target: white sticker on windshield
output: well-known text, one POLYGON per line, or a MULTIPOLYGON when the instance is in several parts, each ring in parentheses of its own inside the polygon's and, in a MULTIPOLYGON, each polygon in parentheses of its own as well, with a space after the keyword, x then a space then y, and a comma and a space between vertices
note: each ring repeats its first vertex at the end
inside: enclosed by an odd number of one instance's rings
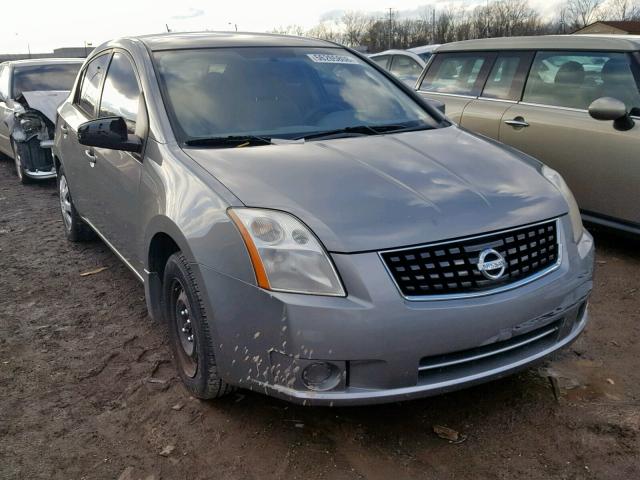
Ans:
POLYGON ((351 57, 345 55, 325 54, 306 54, 313 62, 320 63, 350 64, 358 64, 357 60, 351 57))

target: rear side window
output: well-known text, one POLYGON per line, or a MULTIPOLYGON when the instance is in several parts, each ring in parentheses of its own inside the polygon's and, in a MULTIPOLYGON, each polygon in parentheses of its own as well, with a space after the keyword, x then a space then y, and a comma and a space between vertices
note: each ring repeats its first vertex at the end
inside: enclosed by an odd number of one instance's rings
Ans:
POLYGON ((122 53, 116 52, 109 66, 108 72, 104 84, 99 115, 101 117, 107 117, 116 116, 124 118, 128 128, 129 133, 134 134, 137 120, 140 98, 140 90, 136 75, 133 66, 127 56, 122 53))
POLYGON ((95 117, 100 97, 100 90, 103 78, 106 71, 110 56, 109 53, 98 57, 91 61, 87 66, 82 75, 79 95, 76 104, 91 117, 95 117))
POLYGON ((463 95, 478 96, 482 87, 482 80, 495 54, 480 52, 467 53, 437 54, 420 86, 420 91, 463 95))
POLYGON ((482 97, 495 99, 510 100, 514 101, 520 99, 525 80, 533 55, 532 53, 507 52, 499 54, 489 74, 482 93, 482 97))
POLYGON ((417 78, 423 70, 420 64, 413 59, 407 56, 403 55, 394 55, 392 65, 390 71, 397 76, 402 77, 410 77, 417 78))
POLYGON ((386 55, 381 56, 371 57, 372 62, 373 61, 380 66, 385 69, 388 69, 388 67, 390 56, 386 55))
POLYGON ((630 110, 636 111, 640 106, 639 72, 636 65, 629 54, 616 52, 570 52, 538 52, 531 69, 523 97, 524 102, 586 110, 593 101, 604 96, 614 97, 624 102, 630 110))

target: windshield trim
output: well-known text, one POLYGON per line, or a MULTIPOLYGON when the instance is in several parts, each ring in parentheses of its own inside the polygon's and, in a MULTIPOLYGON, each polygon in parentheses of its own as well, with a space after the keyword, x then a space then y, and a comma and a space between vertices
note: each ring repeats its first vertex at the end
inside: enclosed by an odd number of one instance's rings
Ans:
MULTIPOLYGON (((405 94, 408 98, 434 121, 433 129, 449 127, 453 124, 445 116, 422 98, 418 93, 392 74, 361 53, 348 47, 338 45, 316 46, 299 46, 277 45, 264 46, 256 45, 244 45, 240 46, 218 46, 196 47, 186 47, 159 49, 148 49, 154 76, 160 91, 162 106, 167 117, 176 142, 183 148, 194 148, 186 144, 188 140, 194 138, 188 135, 182 128, 168 100, 169 96, 166 85, 161 75, 155 53, 206 50, 231 50, 257 48, 264 49, 281 49, 285 48, 314 50, 329 49, 346 51, 376 70, 405 94)), ((255 134, 263 137, 268 135, 255 134)), ((385 134, 393 134, 393 131, 385 134)))

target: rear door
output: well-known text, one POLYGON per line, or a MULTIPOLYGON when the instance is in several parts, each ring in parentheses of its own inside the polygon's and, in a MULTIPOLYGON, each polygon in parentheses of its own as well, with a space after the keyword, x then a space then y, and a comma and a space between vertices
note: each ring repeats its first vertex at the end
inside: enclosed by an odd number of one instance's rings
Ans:
POLYGON ((535 53, 529 52, 506 51, 498 54, 487 78, 480 96, 467 104, 464 110, 460 124, 464 127, 481 134, 495 139, 499 139, 499 133, 502 120, 505 113, 513 104, 520 100, 528 71, 535 53))
POLYGON ((103 80, 111 55, 110 51, 92 59, 81 72, 75 92, 73 103, 65 102, 60 111, 59 125, 60 137, 57 141, 67 179, 74 204, 80 214, 92 222, 95 217, 96 206, 94 193, 92 184, 96 183, 93 161, 94 157, 93 148, 79 144, 77 134, 80 125, 96 117, 98 109, 103 80))
POLYGON ((627 52, 542 51, 537 53, 530 72, 521 102, 512 106, 505 114, 499 137, 501 141, 537 158, 560 172, 568 183, 583 211, 604 218, 610 217, 640 225, 640 211, 638 207, 640 176, 640 71, 637 61, 627 52), (637 123, 630 131, 617 131, 611 122, 598 121, 589 116, 588 107, 593 101, 604 96, 619 98, 636 114, 637 123))
MULTIPOLYGON (((139 199, 138 194, 141 175, 143 158, 141 154, 103 148, 94 148, 95 156, 91 186, 94 193, 96 208, 92 220, 95 226, 117 251, 139 271, 141 267, 136 260, 136 253, 141 229, 139 219, 139 199)), ((113 117, 122 117, 126 122, 129 134, 136 135, 144 139, 146 136, 147 114, 137 73, 133 60, 126 52, 115 50, 103 85, 98 118, 113 117)))
POLYGON ((424 97, 444 102, 446 106, 446 115, 452 120, 459 123, 466 106, 480 95, 483 86, 495 58, 496 54, 491 52, 455 52, 449 53, 436 54, 430 63, 418 87, 418 92, 424 97))

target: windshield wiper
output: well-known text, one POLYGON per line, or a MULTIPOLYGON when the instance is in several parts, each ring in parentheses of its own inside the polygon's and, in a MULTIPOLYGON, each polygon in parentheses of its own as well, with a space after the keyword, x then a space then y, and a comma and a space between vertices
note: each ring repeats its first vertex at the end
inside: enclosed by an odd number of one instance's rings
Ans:
POLYGON ((247 146, 272 144, 271 139, 267 137, 248 135, 239 135, 237 136, 213 137, 206 137, 192 138, 185 141, 185 144, 189 146, 199 146, 222 147, 242 147, 247 146))
POLYGON ((373 128, 369 126, 365 125, 360 125, 354 126, 345 127, 338 129, 331 130, 320 132, 308 134, 295 138, 295 140, 302 140, 319 139, 343 134, 368 135, 376 135, 380 133, 373 128))
POLYGON ((385 125, 362 125, 349 127, 310 134, 298 138, 307 140, 314 139, 320 139, 334 136, 342 134, 377 135, 388 133, 396 133, 421 130, 430 129, 430 125, 424 124, 415 126, 409 126, 401 124, 389 124, 385 125))

